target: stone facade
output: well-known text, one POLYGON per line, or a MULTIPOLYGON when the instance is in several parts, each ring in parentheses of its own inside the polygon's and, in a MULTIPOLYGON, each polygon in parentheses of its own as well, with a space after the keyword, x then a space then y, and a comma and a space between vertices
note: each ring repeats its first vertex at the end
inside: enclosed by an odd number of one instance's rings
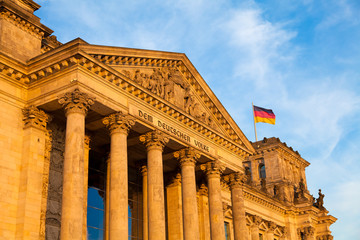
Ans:
POLYGON ((92 208, 94 193, 103 206, 98 216, 100 237, 104 239, 127 239, 130 235, 133 239, 240 240, 274 240, 333 239, 329 228, 336 220, 324 207, 324 194, 319 190, 319 197, 313 197, 307 188, 305 169, 311 164, 298 153, 275 137, 252 143, 246 137, 184 54, 91 45, 79 38, 64 44, 57 41, 51 30, 41 23, 33 13, 41 6, 30 0, 5 0, 0 2, 0 100, 1 104, 0 137, 0 210, 0 239, 91 239, 90 230, 94 217, 92 208))

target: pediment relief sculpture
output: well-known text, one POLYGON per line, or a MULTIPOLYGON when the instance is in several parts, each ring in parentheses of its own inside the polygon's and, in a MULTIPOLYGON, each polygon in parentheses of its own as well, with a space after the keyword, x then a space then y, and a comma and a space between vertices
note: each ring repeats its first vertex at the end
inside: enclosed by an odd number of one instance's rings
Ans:
POLYGON ((192 92, 189 83, 184 78, 180 72, 176 67, 159 67, 161 68, 145 69, 140 70, 138 69, 132 69, 122 70, 122 73, 127 77, 136 83, 167 101, 173 104, 184 111, 191 116, 212 128, 218 130, 218 128, 215 124, 212 117, 206 112, 205 108, 201 105, 196 97, 192 92))

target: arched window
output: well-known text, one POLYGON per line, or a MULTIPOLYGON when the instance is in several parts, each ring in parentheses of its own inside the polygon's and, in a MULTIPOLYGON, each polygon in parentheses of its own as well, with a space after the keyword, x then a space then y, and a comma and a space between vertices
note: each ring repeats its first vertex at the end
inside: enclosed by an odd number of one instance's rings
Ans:
POLYGON ((260 165, 259 163, 259 177, 262 178, 266 178, 266 175, 265 166, 262 162, 260 165))

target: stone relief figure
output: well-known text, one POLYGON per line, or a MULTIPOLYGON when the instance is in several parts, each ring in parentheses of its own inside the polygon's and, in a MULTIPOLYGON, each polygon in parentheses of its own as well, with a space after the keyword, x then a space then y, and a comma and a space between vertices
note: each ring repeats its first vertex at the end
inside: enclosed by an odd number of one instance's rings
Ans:
POLYGON ((122 73, 127 77, 131 79, 136 83, 155 94, 169 102, 175 104, 182 109, 187 113, 211 127, 216 127, 213 120, 202 108, 200 104, 196 101, 195 96, 191 93, 190 86, 183 78, 181 74, 176 68, 168 67, 163 67, 161 68, 154 68, 151 73, 148 74, 140 71, 139 69, 133 71, 129 70, 123 70, 122 73))
POLYGON ((324 204, 323 200, 325 195, 323 194, 322 193, 320 188, 318 193, 319 195, 320 196, 316 199, 315 206, 322 210, 325 210, 325 207, 322 205, 324 204))

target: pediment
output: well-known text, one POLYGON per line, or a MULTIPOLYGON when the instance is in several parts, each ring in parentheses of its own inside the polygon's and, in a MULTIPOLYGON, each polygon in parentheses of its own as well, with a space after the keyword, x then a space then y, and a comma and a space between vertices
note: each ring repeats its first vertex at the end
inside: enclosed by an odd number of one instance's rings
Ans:
POLYGON ((202 78, 185 54, 132 49, 88 45, 83 49, 94 58, 123 75, 137 85, 168 102, 173 107, 189 116, 193 119, 225 137, 237 145, 242 146, 242 149, 249 153, 254 151, 253 147, 240 129, 202 78))
POLYGON ((191 63, 185 54, 179 53, 164 52, 91 45, 80 39, 76 39, 29 61, 31 71, 20 79, 24 82, 33 82, 67 68, 76 65, 123 89, 133 96, 140 98, 156 108, 168 114, 209 138, 216 143, 243 157, 247 156, 255 151, 251 144, 191 63), (46 62, 46 67, 40 68, 42 62, 46 62))

